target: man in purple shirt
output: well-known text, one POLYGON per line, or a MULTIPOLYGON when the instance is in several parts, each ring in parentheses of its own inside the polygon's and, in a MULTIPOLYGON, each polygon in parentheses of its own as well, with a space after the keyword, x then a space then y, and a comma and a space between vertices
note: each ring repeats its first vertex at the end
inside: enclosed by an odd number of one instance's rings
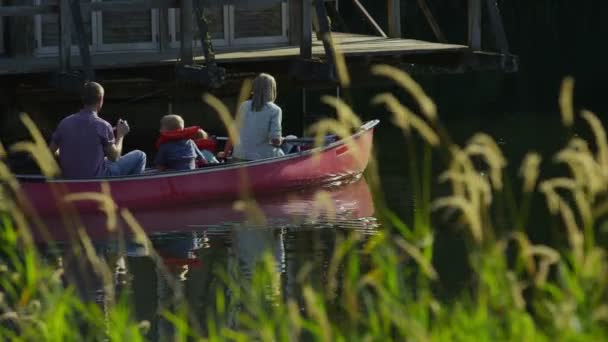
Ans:
POLYGON ((95 82, 88 82, 84 85, 82 94, 83 106, 80 112, 70 115, 61 121, 53 135, 49 148, 54 153, 58 153, 62 173, 64 178, 90 178, 114 176, 120 176, 143 173, 146 162, 146 155, 142 151, 134 150, 121 157, 123 140, 129 131, 129 127, 126 121, 118 120, 115 137, 112 126, 106 121, 99 117, 98 113, 103 106, 104 90, 102 86, 95 82))

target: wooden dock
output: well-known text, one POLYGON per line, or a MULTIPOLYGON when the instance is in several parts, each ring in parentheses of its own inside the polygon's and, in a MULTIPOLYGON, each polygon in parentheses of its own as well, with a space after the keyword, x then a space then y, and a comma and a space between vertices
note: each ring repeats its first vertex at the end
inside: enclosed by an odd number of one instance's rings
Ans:
POLYGON ((112 97, 146 98, 151 94, 167 96, 165 89, 172 88, 171 98, 187 94, 196 99, 204 89, 231 96, 238 93, 242 80, 261 72, 268 72, 293 89, 334 88, 339 85, 336 75, 335 54, 339 51, 345 55, 353 86, 374 82, 369 66, 380 63, 389 64, 413 73, 456 73, 485 69, 511 71, 517 70, 517 58, 509 53, 497 6, 489 2, 485 3, 496 38, 497 52, 483 51, 481 44, 481 15, 484 4, 481 0, 467 0, 468 39, 465 45, 448 43, 428 7, 422 8, 438 42, 433 42, 404 38, 401 28, 401 5, 407 0, 386 0, 387 27, 382 27, 359 1, 355 1, 359 12, 374 30, 375 36, 332 31, 331 18, 341 18, 337 7, 331 15, 328 11, 336 3, 325 0, 252 0, 245 2, 222 0, 205 3, 199 0, 127 0, 113 1, 39 0, 34 6, 22 4, 0 5, 0 23, 6 29, 0 57, 0 106, 15 106, 16 95, 45 94, 48 99, 55 100, 59 96, 70 96, 79 91, 84 80, 97 80, 112 88, 112 97))
MULTIPOLYGON (((436 43, 410 39, 389 38, 334 32, 333 35, 336 46, 347 58, 354 57, 394 57, 447 54, 461 54, 470 50, 467 46, 461 45, 436 43)), ((178 65, 179 59, 179 49, 162 52, 154 51, 97 53, 92 55, 93 66, 96 70, 111 69, 128 69, 141 67, 164 66, 178 65)), ((275 61, 295 60, 301 55, 299 46, 260 46, 245 48, 217 48, 215 57, 218 64, 249 63, 275 61)), ((0 75, 9 75, 43 73, 56 71, 58 67, 57 56, 34 56, 18 58, 0 58, 0 75)), ((313 56, 322 59, 325 55, 323 42, 313 38, 312 47, 313 56)), ((199 63, 205 62, 202 51, 195 51, 195 61, 199 63)), ((80 57, 76 54, 73 58, 73 66, 78 67, 82 66, 80 57)))

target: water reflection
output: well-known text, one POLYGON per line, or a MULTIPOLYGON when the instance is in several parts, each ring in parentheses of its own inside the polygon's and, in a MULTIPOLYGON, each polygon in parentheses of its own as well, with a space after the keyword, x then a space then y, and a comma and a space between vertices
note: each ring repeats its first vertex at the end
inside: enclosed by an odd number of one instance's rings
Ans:
MULTIPOLYGON (((346 232, 356 231, 373 235, 377 227, 370 190, 364 179, 346 183, 338 183, 322 188, 283 194, 257 200, 257 207, 266 217, 265 224, 250 220, 239 208, 229 203, 134 212, 135 216, 148 233, 160 262, 155 262, 144 244, 127 240, 122 242, 109 239, 103 228, 103 217, 93 216, 84 217, 83 222, 94 239, 97 254, 110 263, 115 275, 114 289, 99 287, 100 282, 83 282, 76 269, 66 268, 66 274, 71 274, 72 280, 86 289, 80 292, 104 306, 113 291, 131 291, 137 319, 151 321, 151 339, 170 340, 173 333, 171 326, 161 315, 164 310, 177 308, 185 302, 195 315, 195 319, 202 326, 210 307, 214 307, 219 284, 223 282, 218 276, 218 272, 235 275, 246 282, 264 255, 270 255, 277 271, 268 285, 269 296, 290 297, 298 295, 297 274, 306 263, 313 278, 322 284, 331 258, 336 239, 346 232)), ((223 318, 229 326, 235 324, 238 305, 223 318)), ((222 294, 230 301, 234 294, 229 291, 222 294)))

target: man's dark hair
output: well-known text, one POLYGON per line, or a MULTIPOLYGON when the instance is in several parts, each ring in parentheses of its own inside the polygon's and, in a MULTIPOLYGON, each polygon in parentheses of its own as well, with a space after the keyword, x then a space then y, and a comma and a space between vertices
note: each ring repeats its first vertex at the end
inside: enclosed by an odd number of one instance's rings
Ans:
POLYGON ((82 99, 83 105, 88 106, 92 106, 97 104, 104 95, 104 89, 99 83, 95 82, 86 82, 83 87, 82 92, 82 99))

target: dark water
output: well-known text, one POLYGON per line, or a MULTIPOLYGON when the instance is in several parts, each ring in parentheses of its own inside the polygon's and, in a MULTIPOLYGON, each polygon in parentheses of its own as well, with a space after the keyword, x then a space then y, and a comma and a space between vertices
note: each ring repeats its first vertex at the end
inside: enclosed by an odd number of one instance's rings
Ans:
MULTIPOLYGON (((104 229, 105 217, 95 215, 83 216, 82 219, 93 241, 98 256, 106 260, 114 271, 117 290, 129 292, 137 318, 151 322, 150 338, 167 340, 173 331, 159 313, 172 306, 178 291, 201 324, 205 322, 207 309, 215 303, 214 285, 222 281, 218 274, 218 270, 248 278, 266 252, 271 255, 280 277, 280 288, 275 289, 277 295, 292 296, 301 291, 295 278, 305 264, 309 264, 319 284, 323 282, 337 239, 355 231, 365 236, 376 234, 379 226, 374 214, 374 205, 368 184, 363 177, 346 180, 311 189, 258 198, 256 204, 261 216, 252 217, 235 208, 232 202, 175 207, 151 211, 133 211, 134 215, 145 229, 161 261, 162 267, 155 263, 145 245, 132 239, 116 240, 104 229), (177 287, 167 280, 166 270, 177 280, 177 287), (319 201, 319 195, 327 200, 319 201)), ((77 260, 64 253, 67 278, 77 286, 82 296, 103 305, 105 296, 99 281, 89 272, 79 269, 77 260)), ((59 229, 61 223, 46 219, 49 226, 59 229)), ((128 227, 121 221, 118 228, 127 232, 128 227)), ((72 245, 63 245, 61 249, 68 252, 72 245)))
MULTIPOLYGON (((319 281, 323 279, 334 251, 334 246, 337 236, 356 231, 363 234, 375 234, 378 226, 373 216, 373 206, 365 179, 354 183, 322 190, 331 194, 331 204, 335 209, 335 216, 326 210, 319 211, 312 192, 308 192, 297 199, 277 202, 273 199, 261 199, 258 204, 266 214, 268 222, 264 224, 227 222, 220 220, 214 224, 192 225, 189 232, 161 233, 152 236, 152 241, 171 273, 180 279, 179 286, 190 307, 203 323, 205 318, 205 313, 215 302, 215 292, 211 291, 213 284, 220 281, 216 273, 218 268, 228 273, 239 274, 247 279, 265 253, 269 253, 274 261, 280 277, 280 288, 274 289, 277 295, 288 297, 300 293, 297 278, 298 273, 306 263, 311 265, 319 281)), ((175 289, 170 288, 154 264, 146 256, 137 256, 137 251, 133 251, 127 259, 127 267, 130 271, 134 303, 139 317, 153 322, 155 336, 162 337, 171 331, 157 315, 159 309, 172 300, 175 289)), ((204 218, 200 221, 211 221, 204 218)))

